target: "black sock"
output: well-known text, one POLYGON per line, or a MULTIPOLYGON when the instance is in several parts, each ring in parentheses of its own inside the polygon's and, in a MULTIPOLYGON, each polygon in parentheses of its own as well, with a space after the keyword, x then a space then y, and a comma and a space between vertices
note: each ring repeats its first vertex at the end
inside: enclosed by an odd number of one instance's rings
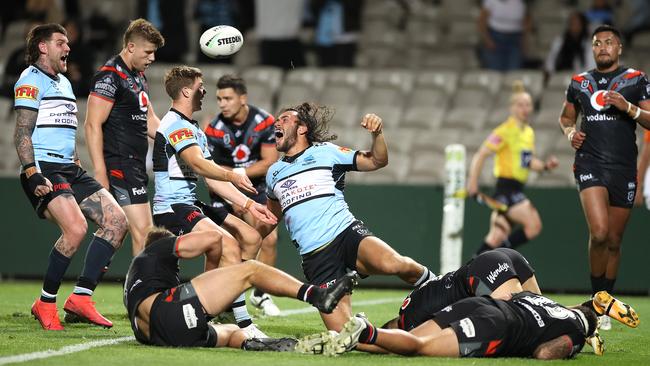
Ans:
POLYGON ((487 244, 488 243, 484 241, 481 245, 476 252, 476 254, 477 256, 484 252, 494 249, 492 247, 487 244))
MULTIPOLYGON (((94 236, 90 243, 86 254, 83 271, 76 285, 79 288, 88 289, 92 293, 96 287, 103 273, 104 268, 110 263, 115 250, 115 248, 106 240, 97 236, 94 236)), ((84 294, 77 292, 75 289, 75 293, 84 294)))
POLYGON ((44 279, 40 301, 46 302, 55 303, 57 294, 63 277, 70 263, 71 259, 60 253, 57 249, 53 248, 51 251, 49 258, 48 265, 44 279))
POLYGON ((507 248, 512 248, 514 249, 520 246, 529 241, 523 229, 520 228, 511 233, 502 245, 507 248))
POLYGON ((603 274, 597 277, 591 275, 592 297, 596 292, 607 289, 605 287, 605 275, 603 274))
POLYGON ((297 299, 301 301, 307 302, 311 304, 313 300, 314 294, 317 292, 313 290, 319 289, 316 286, 308 284, 303 284, 300 288, 296 296, 297 299))
POLYGON ((259 289, 255 288, 253 292, 253 295, 257 297, 260 297, 264 295, 265 293, 265 292, 259 289))
POLYGON ((377 336, 377 330, 375 326, 366 321, 366 325, 367 325, 365 329, 361 331, 359 338, 359 342, 365 344, 373 344, 376 342, 377 336))
POLYGON ((609 293, 612 294, 613 290, 616 280, 616 278, 610 279, 609 279, 605 277, 603 281, 604 281, 603 284, 604 289, 609 293))

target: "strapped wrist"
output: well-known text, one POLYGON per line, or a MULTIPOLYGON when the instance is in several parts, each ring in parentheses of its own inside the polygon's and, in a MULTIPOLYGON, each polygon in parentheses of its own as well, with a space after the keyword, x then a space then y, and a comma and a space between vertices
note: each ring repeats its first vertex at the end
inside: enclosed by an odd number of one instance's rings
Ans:
POLYGON ((247 198, 247 200, 244 205, 244 207, 246 210, 250 209, 250 208, 254 203, 253 199, 247 198))

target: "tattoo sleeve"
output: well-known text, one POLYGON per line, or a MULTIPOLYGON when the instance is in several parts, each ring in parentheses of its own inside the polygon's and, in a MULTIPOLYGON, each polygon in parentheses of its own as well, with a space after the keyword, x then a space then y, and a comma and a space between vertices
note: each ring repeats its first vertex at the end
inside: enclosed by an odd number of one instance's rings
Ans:
POLYGON ((14 135, 14 142, 18 156, 23 166, 35 162, 32 140, 32 136, 36 123, 38 112, 26 109, 17 109, 16 125, 14 135))

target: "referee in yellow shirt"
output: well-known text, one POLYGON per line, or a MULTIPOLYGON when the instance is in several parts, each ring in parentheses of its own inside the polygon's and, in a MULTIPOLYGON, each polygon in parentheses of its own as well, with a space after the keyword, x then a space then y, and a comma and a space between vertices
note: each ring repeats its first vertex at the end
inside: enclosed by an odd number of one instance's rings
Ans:
POLYGON ((538 211, 522 191, 524 187, 530 170, 541 171, 557 168, 558 162, 554 156, 549 157, 545 162, 534 156, 534 132, 528 121, 533 111, 533 104, 531 96, 524 90, 523 85, 519 80, 513 84, 513 94, 510 100, 510 115, 507 120, 494 129, 473 157, 469 172, 467 192, 469 196, 475 196, 478 192, 478 179, 485 160, 490 154, 495 153, 494 175, 497 179, 494 198, 508 206, 508 210, 502 214, 493 211, 490 220, 490 229, 477 253, 500 247, 516 248, 539 235, 542 227, 541 221, 538 211))

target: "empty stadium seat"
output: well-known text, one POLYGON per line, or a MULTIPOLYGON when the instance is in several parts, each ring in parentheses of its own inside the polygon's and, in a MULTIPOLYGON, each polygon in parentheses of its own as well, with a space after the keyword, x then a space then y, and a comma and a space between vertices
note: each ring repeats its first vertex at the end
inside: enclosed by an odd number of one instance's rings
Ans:
POLYGON ((500 90, 503 78, 501 73, 497 71, 487 70, 475 70, 466 72, 460 74, 460 83, 461 87, 470 88, 475 88, 487 91, 493 94, 500 90))
POLYGON ((432 88, 441 90, 450 95, 456 92, 459 82, 459 75, 456 71, 446 70, 432 71, 426 70, 428 71, 422 71, 418 73, 415 81, 417 88, 422 88, 427 89, 432 88))
POLYGON ((502 85, 502 90, 506 90, 511 91, 513 82, 520 79, 523 83, 526 90, 532 97, 534 101, 540 96, 544 87, 544 75, 542 71, 538 70, 514 70, 506 73, 503 78, 502 85))
POLYGON ((482 129, 485 123, 487 116, 486 109, 474 108, 467 106, 453 109, 448 112, 447 116, 443 118, 441 128, 461 129, 461 130, 470 132, 482 129))

